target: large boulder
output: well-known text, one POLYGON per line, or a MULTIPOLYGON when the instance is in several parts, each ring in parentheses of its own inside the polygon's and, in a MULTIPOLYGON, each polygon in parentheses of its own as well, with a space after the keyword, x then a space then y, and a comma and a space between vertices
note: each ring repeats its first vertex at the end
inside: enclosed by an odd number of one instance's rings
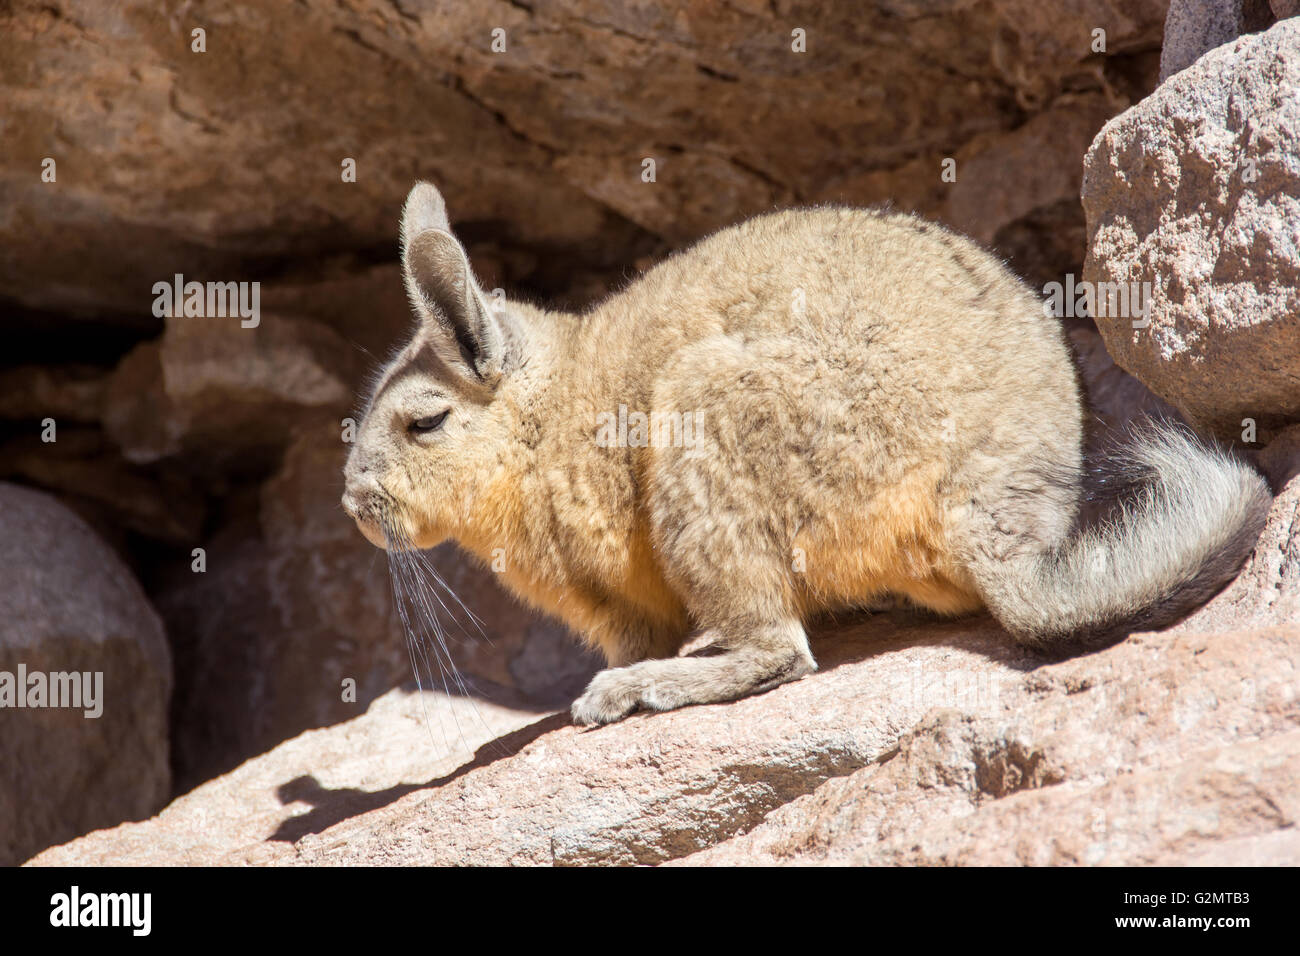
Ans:
POLYGON ((227 9, 184 8, 165 18, 145 1, 19 0, 0 12, 0 94, 7 106, 0 223, 0 295, 43 314, 89 315, 124 322, 147 318, 150 285, 178 273, 199 281, 269 278, 335 254, 394 257, 395 212, 414 178, 437 179, 472 241, 494 239, 533 254, 516 259, 511 277, 542 288, 580 264, 618 274, 641 254, 681 242, 779 202, 899 200, 941 215, 953 187, 966 192, 954 214, 977 207, 1013 219, 1026 215, 1026 204, 1071 197, 1078 153, 1048 164, 1029 154, 1012 170, 998 141, 1040 114, 1052 114, 1026 137, 1050 144, 1054 127, 1081 149, 1079 116, 1108 115, 1150 89, 1168 0, 1080 0, 1063 9, 1031 0, 900 0, 788 10, 762 2, 693 5, 532 3, 483 6, 427 0, 284 3, 255 0, 227 9), (940 163, 958 158, 957 184, 940 180, 940 163), (657 162, 655 182, 642 181, 644 159, 657 162), (45 159, 56 162, 56 181, 42 181, 45 159), (355 181, 344 181, 346 159, 356 160, 355 181), (1104 30, 1105 55, 1093 49, 1104 30))
MULTIPOLYGON (((902 734, 934 706, 959 699, 976 712, 1000 712, 1006 683, 1019 684, 1032 658, 1010 644, 987 620, 942 624, 881 616, 868 626, 844 627, 815 647, 823 670, 811 678, 727 705, 687 708, 586 731, 571 726, 567 712, 543 719, 480 749, 477 759, 451 774, 422 780, 394 800, 368 797, 350 780, 311 799, 324 826, 301 829, 293 843, 249 841, 212 848, 194 863, 350 863, 495 864, 658 863, 703 849, 757 825, 765 814, 833 778, 858 770, 891 749, 902 734)), ((171 807, 155 820, 94 835, 37 858, 39 863, 173 861, 150 850, 150 832, 173 828, 171 807)), ((222 786, 215 780, 191 796, 222 786)), ((271 753, 249 764, 279 760, 271 753)))
POLYGON ((1300 421, 1300 167, 1295 160, 1300 148, 1300 20, 1282 20, 1265 33, 1246 36, 1206 54, 1103 128, 1086 157, 1082 197, 1088 223, 1088 255, 1083 278, 1099 289, 1111 284, 1150 289, 1147 315, 1116 309, 1094 316, 1114 360, 1196 424, 1228 439, 1265 441, 1288 423, 1300 421))
POLYGON ((169 798, 168 713, 172 681, 170 654, 161 623, 131 572, 80 518, 46 494, 9 484, 0 484, 0 669, 0 857, 0 865, 15 865, 43 848, 95 829, 151 815, 169 798))

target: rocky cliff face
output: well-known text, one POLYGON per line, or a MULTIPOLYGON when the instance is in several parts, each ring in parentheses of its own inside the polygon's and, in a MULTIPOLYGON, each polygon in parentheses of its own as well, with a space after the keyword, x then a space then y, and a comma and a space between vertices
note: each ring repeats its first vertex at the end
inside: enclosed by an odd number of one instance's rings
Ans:
POLYGON ((1144 864, 1296 862, 1297 774, 1300 770, 1300 628, 1289 626, 1222 632, 1137 636, 1105 654, 1047 666, 1009 647, 1005 634, 986 619, 944 624, 887 614, 857 627, 820 632, 813 645, 823 669, 812 677, 736 703, 631 718, 620 724, 582 732, 560 713, 481 746, 475 758, 448 774, 394 766, 410 758, 374 735, 374 724, 392 719, 390 704, 336 728, 311 732, 200 788, 147 822, 96 833, 40 855, 35 864, 424 864, 444 865, 737 864, 1144 864), (363 788, 332 764, 340 755, 371 781, 363 788), (224 820, 219 829, 195 830, 199 818, 224 820))
MULTIPOLYGON (((1032 252, 1022 221, 1035 215, 1078 228, 1079 215, 1054 207, 1077 198, 1078 157, 1102 121, 1146 92, 1155 78, 1164 0, 1084 0, 1062 13, 1031 0, 936 0, 834 5, 751 2, 671 8, 655 3, 565 3, 305 2, 290 6, 268 0, 225 6, 127 2, 108 6, 87 1, 11 4, 3 36, 6 147, 0 173, 8 213, 0 223, 0 241, 11 251, 0 273, 0 292, 16 307, 99 318, 139 316, 149 282, 178 272, 224 278, 314 274, 333 255, 364 262, 393 257, 395 210, 415 177, 436 179, 469 237, 497 248, 505 281, 582 295, 581 276, 616 277, 640 255, 661 251, 777 203, 890 200, 944 215, 985 239, 1009 229, 1032 252), (960 163, 955 190, 938 179, 945 156, 960 163), (45 158, 57 163, 57 184, 40 180, 45 158), (356 160, 355 182, 340 181, 346 159, 356 160), (645 159, 656 160, 656 181, 642 182, 645 159), (1105 30, 1105 53, 1095 52, 1093 30, 1105 30)), ((1069 262, 1078 257, 1075 246, 1053 246, 1069 262)))
MULTIPOLYGON (((1285 1, 1083 0, 1060 10, 1033 0, 890 0, 873 4, 437 3, 17 3, 0 10, 0 332, 0 478, 45 490, 80 558, 47 569, 48 529, 2 513, 14 562, 57 583, 73 573, 94 597, 133 591, 140 604, 114 618, 121 640, 16 612, 0 623, 0 651, 11 656, 55 640, 130 671, 138 723, 58 730, 68 759, 0 785, 0 862, 12 862, 94 827, 112 827, 44 852, 38 863, 185 863, 1294 862, 1300 580, 1297 293, 1295 78, 1300 42, 1285 1), (397 209, 415 178, 437 181, 485 286, 581 307, 692 238, 776 204, 889 201, 943 220, 995 248, 1036 287, 1054 281, 1151 284, 1149 314, 1065 318, 1096 413, 1095 439, 1151 410, 1186 417, 1255 455, 1279 494, 1264 535, 1237 583, 1171 633, 1139 635, 1101 654, 1051 665, 1016 650, 987 618, 941 623, 895 611, 819 631, 820 673, 760 697, 580 732, 555 715, 597 666, 556 626, 515 605, 483 570, 448 547, 432 560, 484 624, 490 643, 453 628, 445 653, 475 689, 408 687, 412 669, 382 560, 337 508, 347 424, 367 375, 407 330, 408 312, 395 263, 397 209), (185 280, 260 283, 259 322, 158 315, 153 285, 185 280), (133 754, 95 814, 81 775, 110 744, 133 754), (35 789, 61 794, 48 820, 28 810, 35 789)), ((0 711, 0 738, 30 765, 56 731, 0 711)))

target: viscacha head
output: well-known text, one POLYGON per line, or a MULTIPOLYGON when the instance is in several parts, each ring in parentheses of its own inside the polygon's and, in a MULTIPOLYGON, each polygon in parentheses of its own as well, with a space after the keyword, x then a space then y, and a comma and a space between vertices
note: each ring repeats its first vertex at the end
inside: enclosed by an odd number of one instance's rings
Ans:
POLYGON ((452 234, 443 199, 432 185, 418 182, 406 199, 401 222, 402 265, 406 289, 418 321, 413 337, 378 375, 370 394, 344 470, 346 485, 341 504, 370 542, 380 547, 429 548, 463 530, 475 511, 476 501, 499 478, 501 460, 514 431, 511 403, 502 393, 519 356, 521 331, 508 302, 490 300, 478 286, 463 247, 452 234))

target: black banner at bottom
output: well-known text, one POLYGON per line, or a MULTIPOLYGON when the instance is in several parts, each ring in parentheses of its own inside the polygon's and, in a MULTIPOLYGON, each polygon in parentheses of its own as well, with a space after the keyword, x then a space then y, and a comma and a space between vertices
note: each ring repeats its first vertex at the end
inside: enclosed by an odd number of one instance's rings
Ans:
POLYGON ((1022 940, 1087 940, 1099 937, 1185 943, 1193 935, 1233 946, 1261 929, 1271 934, 1289 930, 1296 872, 1284 869, 806 870, 653 871, 377 869, 20 869, 0 874, 0 928, 7 945, 58 941, 144 943, 278 941, 336 946, 375 941, 405 930, 445 944, 467 931, 498 947, 517 934, 522 945, 561 944, 579 938, 604 948, 755 942, 775 946, 790 933, 812 945, 814 934, 878 930, 932 943, 1004 933, 1022 940))

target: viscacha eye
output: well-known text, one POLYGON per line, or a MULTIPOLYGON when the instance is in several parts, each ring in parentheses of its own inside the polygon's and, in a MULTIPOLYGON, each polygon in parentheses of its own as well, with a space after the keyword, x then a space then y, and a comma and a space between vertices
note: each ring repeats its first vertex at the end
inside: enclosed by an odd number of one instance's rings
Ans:
POLYGON ((435 416, 423 417, 412 422, 409 426, 409 430, 414 433, 426 433, 434 431, 440 428, 449 414, 450 408, 435 416))

